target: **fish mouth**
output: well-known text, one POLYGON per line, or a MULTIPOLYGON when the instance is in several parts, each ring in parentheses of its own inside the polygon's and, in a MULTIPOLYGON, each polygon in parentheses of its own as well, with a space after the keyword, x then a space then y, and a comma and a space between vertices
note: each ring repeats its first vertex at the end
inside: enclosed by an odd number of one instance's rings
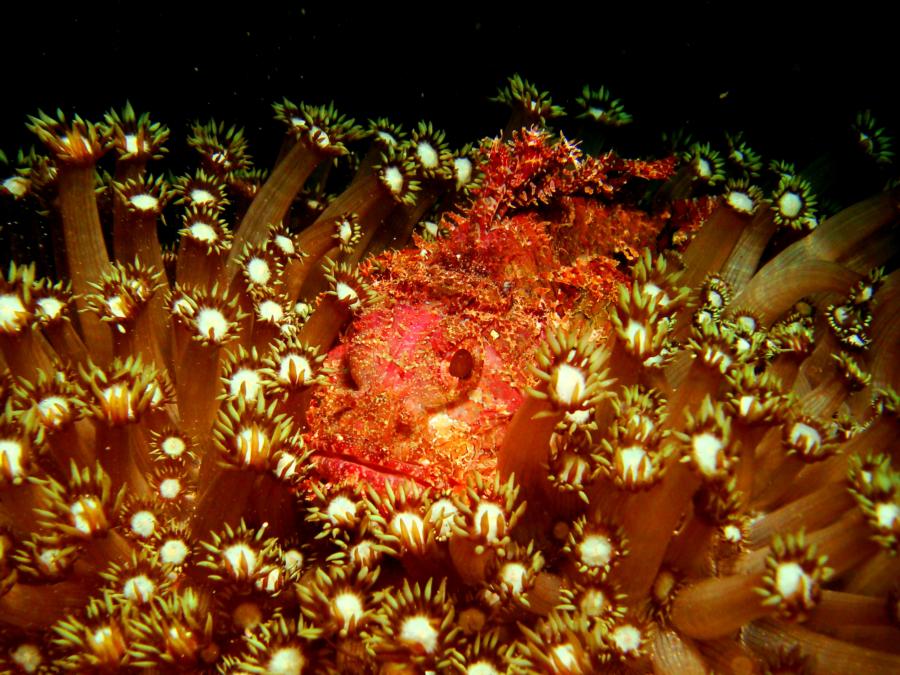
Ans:
POLYGON ((318 474, 330 482, 343 483, 362 483, 371 484, 376 487, 382 487, 387 484, 396 485, 403 482, 413 482, 423 488, 435 487, 435 472, 423 464, 396 460, 382 461, 367 457, 350 443, 328 439, 325 443, 321 440, 313 444, 314 450, 311 459, 318 474))

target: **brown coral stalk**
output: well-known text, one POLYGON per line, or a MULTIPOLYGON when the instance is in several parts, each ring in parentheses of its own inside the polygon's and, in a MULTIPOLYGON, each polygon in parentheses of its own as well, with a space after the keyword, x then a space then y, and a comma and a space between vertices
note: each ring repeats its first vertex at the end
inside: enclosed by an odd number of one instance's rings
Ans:
POLYGON ((869 596, 876 596, 886 597, 900 578, 900 557, 893 555, 890 551, 882 550, 848 574, 844 587, 844 592, 862 594, 869 596))
MULTIPOLYGON (((562 414, 553 411, 553 405, 549 401, 529 396, 516 412, 508 427, 498 455, 498 471, 504 481, 511 475, 515 475, 516 481, 522 488, 522 497, 528 503, 540 504, 547 478, 546 466, 548 461, 551 435, 562 414)), ((529 516, 539 516, 530 511, 529 516)))
POLYGON ((705 660, 691 641, 672 630, 659 630, 653 637, 653 646, 651 657, 653 672, 657 675, 706 675, 709 671, 705 660))
POLYGON ((829 524, 854 507, 854 501, 842 482, 824 485, 819 490, 804 497, 797 499, 774 511, 771 511, 753 522, 748 534, 748 543, 753 548, 766 544, 779 532, 796 531, 802 528, 813 530, 829 524))
POLYGON ((26 530, 34 521, 33 509, 40 508, 43 503, 38 485, 28 482, 18 485, 0 484, 0 525, 19 531, 26 530))
POLYGON ((694 514, 676 537, 674 537, 666 552, 665 558, 668 564, 689 576, 696 575, 708 576, 711 572, 712 563, 711 553, 720 536, 719 528, 694 514))
POLYGON ((429 182, 417 193, 414 205, 402 204, 387 215, 383 226, 371 232, 368 237, 364 234, 365 241, 359 252, 354 251, 353 262, 357 262, 363 255, 371 257, 391 248, 401 248, 407 245, 415 227, 435 204, 440 196, 447 190, 446 186, 437 182, 429 182))
POLYGON ((53 359, 56 356, 52 347, 40 333, 27 326, 16 335, 0 334, 0 351, 5 366, 13 375, 27 379, 34 379, 37 375, 38 370, 51 373, 54 368, 53 359))
POLYGON ((301 232, 298 239, 299 248, 308 256, 289 265, 284 274, 287 297, 293 302, 299 297, 310 297, 322 289, 323 281, 321 274, 317 274, 325 257, 337 259, 338 247, 334 246, 334 222, 349 213, 357 214, 360 231, 360 241, 356 244, 348 262, 357 262, 361 257, 367 245, 390 212, 396 207, 396 203, 384 186, 377 171, 372 173, 356 181, 335 199, 316 220, 313 224, 301 232))
POLYGON ((819 675, 842 675, 848 673, 866 673, 870 675, 889 675, 900 671, 900 655, 877 651, 858 646, 820 634, 798 625, 767 620, 749 624, 743 631, 743 637, 746 644, 755 651, 773 654, 779 651, 799 647, 803 654, 807 656, 810 672, 819 675))
MULTIPOLYGON (((761 268, 733 302, 734 305, 755 311, 767 325, 786 311, 800 298, 811 293, 826 291, 843 292, 857 280, 856 273, 835 262, 854 250, 857 245, 889 224, 897 213, 896 194, 885 192, 848 208, 823 222, 814 232, 791 245, 761 268)), ((858 261, 870 268, 879 264, 878 260, 858 261)))
POLYGON ((754 218, 748 227, 742 231, 738 240, 727 260, 723 265, 721 271, 721 276, 733 288, 742 288, 750 279, 758 268, 759 261, 767 244, 777 229, 777 225, 770 209, 761 209, 754 218))
POLYGON ((86 366, 89 357, 88 348, 69 320, 65 320, 52 323, 44 329, 47 340, 55 351, 70 367, 77 369, 79 365, 86 366))
POLYGON ((647 595, 659 569, 673 532, 692 496, 700 484, 700 479, 688 468, 677 460, 671 463, 665 480, 647 492, 634 495, 628 502, 623 522, 623 527, 630 540, 629 573, 623 580, 621 591, 628 595, 631 604, 636 605, 647 595), (655 514, 649 519, 648 514, 655 514))
POLYGON ((352 311, 342 301, 330 296, 321 297, 319 304, 314 312, 300 330, 298 338, 303 342, 311 347, 317 347, 322 350, 326 350, 330 348, 340 332, 352 315, 352 311))
POLYGON ((677 629, 688 636, 700 639, 708 639, 725 636, 737 630, 743 625, 773 612, 776 608, 764 606, 756 589, 762 585, 763 573, 755 574, 741 574, 725 577, 703 579, 680 590, 675 599, 672 610, 672 622, 677 629))
POLYGON ((848 460, 855 455, 861 453, 885 451, 900 434, 900 420, 894 417, 879 416, 871 426, 857 434, 841 447, 841 453, 826 460, 807 467, 798 475, 790 490, 791 496, 795 498, 815 492, 824 485, 842 482, 847 474, 848 460))
POLYGON ((146 496, 148 492, 147 475, 149 475, 150 463, 146 440, 141 434, 139 423, 133 423, 122 426, 99 427, 97 431, 97 447, 104 449, 100 455, 100 461, 115 486, 127 484, 129 488, 129 493, 138 497, 146 496))
POLYGON ((221 387, 220 376, 220 346, 216 344, 206 344, 192 338, 185 347, 177 371, 176 390, 181 420, 185 432, 197 438, 206 438, 218 407, 217 395, 221 387))
MULTIPOLYGON (((207 476, 204 480, 205 489, 200 492, 191 522, 191 530, 199 536, 204 536, 211 531, 217 531, 225 525, 235 526, 239 523, 255 485, 254 476, 245 471, 217 466, 203 472, 207 476)), ((210 465, 216 461, 210 456, 205 459, 210 465)))
POLYGON ((59 467, 66 467, 70 459, 74 459, 79 466, 86 466, 93 465, 97 459, 95 452, 96 444, 96 428, 92 421, 82 419, 73 421, 69 426, 55 431, 49 435, 48 441, 49 451, 59 467))
POLYGON ((874 387, 892 386, 896 388, 900 387, 900 335, 900 271, 895 271, 886 277, 881 287, 874 297, 874 301, 877 308, 872 325, 872 344, 870 348, 871 360, 869 365, 874 387))
MULTIPOLYGON (((860 510, 855 508, 836 519, 832 514, 825 522, 833 523, 823 528, 822 515, 815 514, 815 520, 821 528, 806 536, 806 540, 810 546, 814 545, 819 553, 826 556, 828 566, 833 572, 833 577, 837 578, 863 561, 878 552, 878 545, 870 540, 871 533, 860 510)), ((771 554, 771 549, 767 546, 752 551, 736 561, 733 572, 739 574, 754 574, 764 570, 766 558, 771 554)), ((806 519, 806 527, 811 530, 809 523, 814 513, 810 513, 806 519)), ((790 531, 789 526, 783 526, 780 531, 790 531)), ((750 535, 757 539, 759 535, 750 535)), ((822 505, 828 504, 827 499, 822 505)))
POLYGON ((79 581, 62 581, 54 584, 36 585, 17 583, 4 595, 0 598, 0 624, 29 630, 45 629, 68 613, 85 605, 92 591, 89 585, 79 581))
POLYGON ((805 625, 809 628, 819 632, 828 633, 833 629, 847 624, 873 626, 885 626, 890 624, 884 598, 837 591, 823 590, 820 601, 810 615, 809 619, 805 625))
POLYGON ((305 142, 297 142, 290 149, 274 169, 253 200, 235 233, 232 247, 227 260, 227 270, 229 278, 237 272, 237 263, 246 246, 255 246, 263 243, 272 225, 280 223, 286 215, 291 204, 309 176, 322 160, 324 156, 312 150, 305 142))
POLYGON ((754 218, 748 215, 742 214, 727 206, 721 204, 712 214, 685 250, 683 260, 685 269, 679 283, 690 288, 696 288, 707 275, 718 272, 730 258, 746 228, 750 227, 759 220, 768 217, 764 215, 758 215, 754 218))
MULTIPOLYGON (((157 233, 157 215, 155 210, 143 211, 126 207, 120 219, 115 220, 113 231, 113 249, 116 260, 131 263, 137 259, 144 265, 160 273, 165 281, 165 266, 163 262, 162 250, 157 233)), ((118 195, 117 202, 124 201, 125 197, 118 195)))
POLYGON ((102 324, 98 316, 87 310, 86 294, 94 292, 89 283, 98 281, 109 265, 109 257, 104 241, 94 190, 94 178, 95 170, 93 164, 84 166, 61 164, 59 175, 59 208, 63 225, 68 265, 78 309, 78 319, 86 343, 90 345, 93 360, 103 366, 111 358, 112 344, 108 328, 102 324))

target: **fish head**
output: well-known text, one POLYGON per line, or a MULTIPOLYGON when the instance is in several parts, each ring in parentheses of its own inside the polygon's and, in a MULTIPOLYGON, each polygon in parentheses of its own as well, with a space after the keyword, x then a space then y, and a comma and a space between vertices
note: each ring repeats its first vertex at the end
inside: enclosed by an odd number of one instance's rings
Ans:
POLYGON ((508 421, 524 399, 501 353, 492 342, 501 335, 464 313, 451 312, 441 302, 401 303, 368 311, 355 321, 342 342, 325 359, 331 373, 329 382, 316 393, 308 412, 317 471, 330 481, 365 481, 371 483, 410 479, 427 486, 446 487, 462 484, 467 471, 492 472, 496 465, 496 454, 508 421))

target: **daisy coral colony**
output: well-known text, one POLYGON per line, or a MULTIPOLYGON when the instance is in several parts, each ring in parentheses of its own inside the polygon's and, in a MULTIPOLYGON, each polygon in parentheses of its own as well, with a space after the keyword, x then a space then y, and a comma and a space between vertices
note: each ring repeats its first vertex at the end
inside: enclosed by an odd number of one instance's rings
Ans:
POLYGON ((40 148, 11 155, 0 189, 4 207, 48 223, 51 239, 13 250, 0 278, 0 673, 117 672, 278 673, 638 673, 900 673, 897 578, 900 483, 897 462, 900 314, 896 183, 891 136, 868 110, 851 119, 844 143, 807 169, 760 156, 752 131, 696 141, 680 130, 652 156, 626 158, 614 148, 653 146, 627 142, 641 115, 604 87, 583 87, 564 108, 533 83, 514 75, 495 97, 512 111, 502 135, 453 149, 445 132, 424 120, 406 129, 383 117, 359 126, 330 104, 278 102, 273 110, 285 137, 274 167, 256 167, 252 135, 226 121, 192 122, 185 140, 128 104, 96 123, 59 113, 28 118, 40 148), (164 166, 171 142, 187 143, 194 166, 164 166), (857 179, 833 190, 825 174, 857 179), (821 170, 837 157, 840 173, 821 170))

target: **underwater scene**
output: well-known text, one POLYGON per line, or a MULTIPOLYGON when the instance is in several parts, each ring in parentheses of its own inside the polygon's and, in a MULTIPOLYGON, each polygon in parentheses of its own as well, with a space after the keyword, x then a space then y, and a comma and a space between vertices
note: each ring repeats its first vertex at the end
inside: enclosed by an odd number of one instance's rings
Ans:
POLYGON ((864 2, 856 8, 867 30, 843 30, 844 16, 814 31, 803 7, 756 7, 739 17, 711 2, 665 6, 430 11, 267 4, 237 20, 219 5, 161 9, 116 3, 92 14, 24 8, 2 44, 8 100, 0 116, 0 673, 392 674, 649 673, 671 675, 900 673, 900 185, 895 137, 900 127, 888 28, 864 2))

